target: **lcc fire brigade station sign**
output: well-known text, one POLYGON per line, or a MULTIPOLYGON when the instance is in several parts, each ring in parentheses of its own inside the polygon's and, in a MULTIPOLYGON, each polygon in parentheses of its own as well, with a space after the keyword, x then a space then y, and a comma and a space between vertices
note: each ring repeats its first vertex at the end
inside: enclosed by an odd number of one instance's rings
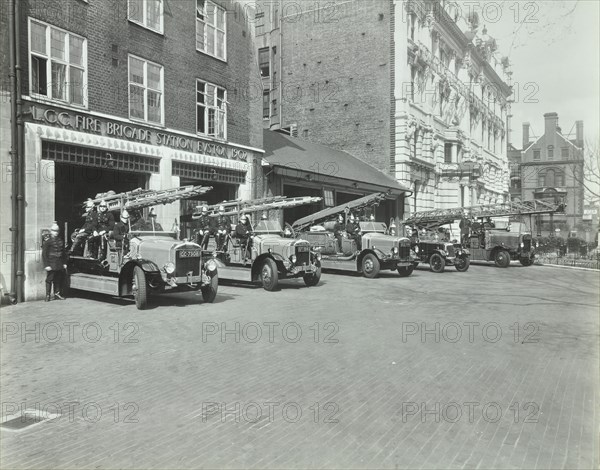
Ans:
POLYGON ((246 151, 229 145, 210 142, 166 132, 131 125, 89 115, 84 115, 37 105, 31 105, 31 113, 34 121, 73 130, 132 141, 151 145, 164 146, 175 149, 234 160, 247 162, 248 156, 246 151))

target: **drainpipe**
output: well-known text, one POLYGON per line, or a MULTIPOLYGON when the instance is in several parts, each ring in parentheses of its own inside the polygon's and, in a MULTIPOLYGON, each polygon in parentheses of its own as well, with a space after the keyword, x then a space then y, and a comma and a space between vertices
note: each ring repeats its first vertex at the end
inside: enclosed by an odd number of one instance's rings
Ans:
POLYGON ((17 256, 18 234, 18 207, 16 197, 18 190, 18 176, 17 141, 18 137, 16 117, 17 113, 16 99, 17 95, 16 83, 15 66, 16 61, 15 54, 15 0, 8 0, 9 55, 10 103, 11 101, 11 147, 9 153, 11 157, 12 177, 11 183, 12 187, 11 207, 12 211, 10 233, 11 231, 11 245, 12 249, 11 258, 11 290, 8 294, 10 303, 14 304, 18 301, 16 292, 18 264, 17 256))
POLYGON ((17 221, 18 225, 17 238, 17 283, 16 287, 17 301, 24 302, 24 277, 25 223, 25 161, 23 149, 24 145, 24 131, 23 112, 22 89, 22 74, 20 46, 21 42, 20 32, 21 26, 20 20, 21 0, 15 0, 14 7, 14 28, 15 38, 14 42, 15 58, 16 86, 16 111, 17 133, 16 158, 17 162, 18 176, 17 209, 18 214, 17 221))

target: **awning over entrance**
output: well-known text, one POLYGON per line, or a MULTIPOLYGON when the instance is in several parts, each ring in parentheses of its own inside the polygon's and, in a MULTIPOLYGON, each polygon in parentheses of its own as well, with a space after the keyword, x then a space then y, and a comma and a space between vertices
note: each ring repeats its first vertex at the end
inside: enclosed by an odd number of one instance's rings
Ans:
POLYGON ((404 186, 395 179, 370 165, 346 152, 310 142, 265 129, 263 135, 263 145, 265 152, 262 160, 278 171, 296 178, 303 177, 308 181, 315 180, 331 184, 336 182, 354 186, 365 190, 389 192, 396 195, 412 191, 408 187, 404 186))

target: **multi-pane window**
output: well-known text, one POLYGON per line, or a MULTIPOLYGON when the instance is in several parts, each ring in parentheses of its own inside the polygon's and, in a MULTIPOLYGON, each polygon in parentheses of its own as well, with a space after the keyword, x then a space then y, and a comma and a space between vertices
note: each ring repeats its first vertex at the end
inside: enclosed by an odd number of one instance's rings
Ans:
POLYGON ((164 86, 163 67, 155 63, 130 55, 128 60, 129 92, 129 118, 143 120, 151 123, 164 124, 164 101, 163 103, 164 86))
POLYGON ((535 149, 533 152, 533 160, 536 161, 540 161, 541 159, 541 153, 539 149, 535 149))
POLYGON ((223 8, 208 0, 196 0, 196 49, 200 51, 220 59, 226 60, 226 10, 223 8))
POLYGON ((128 19, 147 28, 159 33, 163 33, 163 22, 164 10, 163 0, 128 0, 128 19))
POLYGON ((445 143, 444 148, 444 162, 447 163, 452 163, 452 144, 450 143, 445 143))
POLYGON ((334 194, 332 189, 323 189, 323 194, 324 198, 323 198, 325 206, 326 207, 334 207, 334 194))
POLYGON ((554 148, 551 144, 547 149, 547 159, 549 160, 553 160, 554 154, 554 148))
POLYGON ((269 49, 267 48, 259 49, 259 64, 260 72, 262 77, 270 77, 270 70, 269 49))
POLYGON ((270 104, 270 91, 266 89, 263 93, 263 119, 267 119, 269 118, 269 114, 270 108, 269 110, 270 104))
POLYGON ((87 106, 87 39, 64 30, 36 21, 30 20, 29 25, 30 90, 31 94, 80 106, 87 106))
POLYGON ((568 159, 569 157, 569 149, 568 147, 564 147, 562 148, 561 149, 561 159, 568 159))
POLYGON ((204 81, 197 80, 197 133, 222 139, 226 139, 227 111, 227 93, 225 89, 204 81))
POLYGON ((271 104, 272 104, 271 116, 277 116, 278 114, 278 108, 277 99, 273 99, 271 104))

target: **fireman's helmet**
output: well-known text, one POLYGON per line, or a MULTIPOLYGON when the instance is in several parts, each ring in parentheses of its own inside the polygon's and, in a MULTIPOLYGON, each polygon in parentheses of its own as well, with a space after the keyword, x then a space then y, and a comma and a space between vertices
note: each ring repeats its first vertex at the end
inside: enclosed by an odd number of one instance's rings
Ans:
POLYGON ((202 206, 201 212, 203 213, 201 214, 207 214, 208 212, 208 207, 206 206, 202 206))
POLYGON ((120 218, 125 224, 129 218, 129 214, 127 210, 125 209, 124 208, 121 212, 120 218))
POLYGON ((86 202, 86 209, 92 209, 94 207, 94 203, 93 203, 92 199, 88 199, 86 202))
POLYGON ((103 209, 107 210, 108 208, 108 206, 105 200, 102 200, 99 205, 100 210, 101 209, 103 209))
POLYGON ((54 221, 50 229, 50 230, 54 232, 58 232, 59 231, 59 227, 56 221, 54 221))
POLYGON ((223 205, 222 205, 220 206, 219 206, 218 210, 220 213, 224 212, 225 209, 223 205))

